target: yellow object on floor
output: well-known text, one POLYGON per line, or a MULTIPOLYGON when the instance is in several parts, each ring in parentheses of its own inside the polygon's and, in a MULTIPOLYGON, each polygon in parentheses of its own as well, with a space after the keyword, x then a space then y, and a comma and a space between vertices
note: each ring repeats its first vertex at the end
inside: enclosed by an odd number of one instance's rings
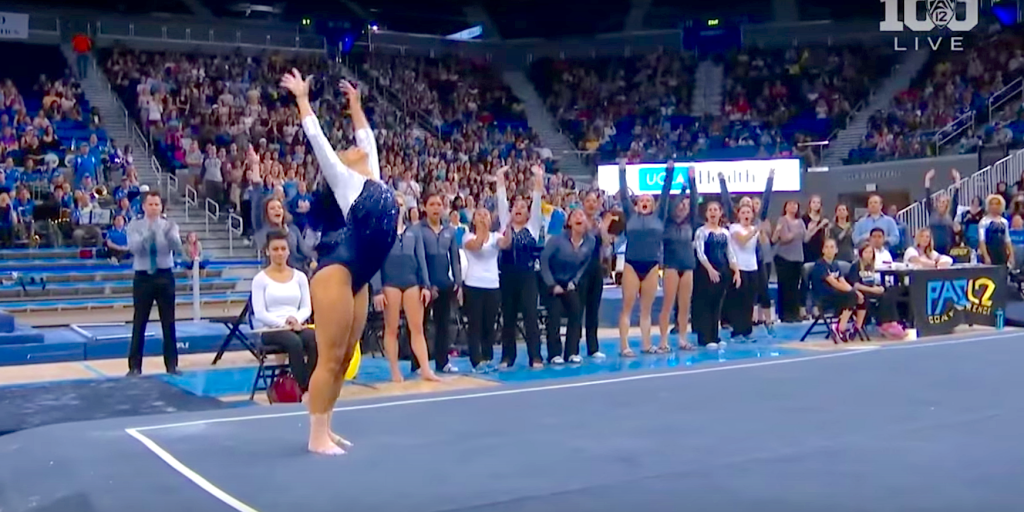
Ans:
MULTIPOLYGON (((345 378, 348 381, 354 380, 358 373, 361 361, 361 340, 357 342, 353 357, 346 373, 345 378)), ((308 328, 315 330, 315 324, 309 324, 308 328)))
POLYGON ((361 361, 361 341, 358 341, 355 348, 353 356, 345 376, 346 380, 354 380, 358 373, 361 361))

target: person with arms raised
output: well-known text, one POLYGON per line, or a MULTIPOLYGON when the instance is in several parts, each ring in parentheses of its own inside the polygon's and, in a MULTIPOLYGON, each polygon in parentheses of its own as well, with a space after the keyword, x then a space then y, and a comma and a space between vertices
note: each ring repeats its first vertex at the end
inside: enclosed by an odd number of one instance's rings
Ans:
POLYGON ((649 354, 666 353, 665 347, 653 347, 651 337, 652 310, 659 286, 659 268, 662 258, 662 248, 666 221, 669 213, 671 188, 674 175, 674 165, 671 161, 667 164, 660 197, 657 201, 649 194, 639 195, 634 202, 627 185, 625 160, 620 160, 619 167, 620 198, 626 223, 625 235, 627 240, 624 269, 622 275, 622 292, 623 302, 618 321, 620 344, 620 356, 625 357, 637 356, 627 344, 633 307, 639 295, 640 302, 640 323, 642 351, 649 354))
POLYGON ((319 264, 311 282, 312 311, 317 315, 316 339, 319 359, 311 379, 309 402, 310 420, 309 451, 330 455, 343 454, 350 443, 331 431, 331 421, 333 408, 342 388, 347 370, 365 326, 369 303, 368 283, 380 269, 396 240, 399 210, 393 191, 380 180, 380 169, 375 138, 362 108, 359 92, 348 82, 341 83, 355 131, 356 146, 335 153, 313 112, 309 97, 311 79, 303 77, 296 69, 282 77, 281 86, 294 94, 302 127, 331 192, 317 197, 326 204, 317 209, 318 215, 326 216, 314 222, 323 231, 318 249, 319 264))
POLYGON ((676 346, 679 350, 689 350, 693 348, 687 340, 687 335, 693 288, 693 269, 697 266, 693 242, 694 232, 699 223, 698 216, 699 193, 696 188, 694 167, 688 167, 687 172, 687 194, 680 194, 670 208, 670 213, 665 223, 663 246, 663 300, 659 318, 660 339, 659 351, 664 352, 671 350, 668 338, 670 325, 670 317, 675 304, 676 324, 678 330, 676 346))
POLYGON ((540 351, 540 340, 538 310, 537 250, 544 220, 541 210, 542 195, 544 191, 544 170, 539 166, 534 166, 532 170, 534 178, 532 196, 529 200, 525 197, 515 197, 509 213, 505 177, 506 167, 497 171, 497 198, 500 221, 508 226, 498 244, 501 249, 500 270, 501 304, 503 315, 501 369, 513 366, 517 357, 516 329, 521 314, 530 367, 543 367, 543 361, 540 351))

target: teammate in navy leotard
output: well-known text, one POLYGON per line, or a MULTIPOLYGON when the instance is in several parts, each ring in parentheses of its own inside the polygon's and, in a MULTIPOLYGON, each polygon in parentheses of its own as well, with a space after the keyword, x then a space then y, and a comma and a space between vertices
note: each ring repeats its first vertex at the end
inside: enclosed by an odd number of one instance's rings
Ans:
POLYGON ((397 240, 379 272, 371 282, 374 308, 384 313, 384 347, 393 382, 400 382, 404 380, 398 365, 399 347, 398 340, 401 312, 405 311, 411 349, 420 366, 419 374, 423 380, 436 381, 440 380, 428 366, 429 356, 423 327, 424 309, 431 299, 430 285, 423 240, 419 232, 407 223, 406 197, 396 194, 400 211, 397 240))
POLYGON ((655 348, 651 342, 652 310, 659 283, 658 267, 661 261, 665 224, 669 214, 670 194, 674 172, 674 163, 668 162, 660 197, 657 201, 649 194, 639 195, 634 206, 627 184, 625 161, 619 161, 620 198, 626 222, 626 249, 624 270, 622 276, 622 291, 623 303, 618 322, 620 338, 620 356, 625 357, 637 356, 627 344, 633 307, 639 295, 640 301, 640 321, 642 349, 646 353, 665 353, 665 348, 655 348))
MULTIPOLYGON (((295 95, 302 127, 318 161, 322 174, 332 193, 336 215, 344 218, 344 222, 325 223, 318 251, 319 264, 311 283, 311 298, 316 321, 316 337, 319 359, 311 379, 309 394, 310 426, 309 451, 332 455, 342 454, 350 443, 331 431, 331 413, 341 390, 348 367, 365 324, 369 304, 368 283, 381 268, 396 241, 399 210, 393 191, 380 180, 380 168, 374 135, 362 109, 359 92, 346 82, 341 83, 355 130, 356 146, 335 153, 314 114, 309 100, 310 78, 304 79, 296 69, 282 78, 281 85, 295 95)), ((330 215, 331 208, 319 208, 319 215, 330 215)))

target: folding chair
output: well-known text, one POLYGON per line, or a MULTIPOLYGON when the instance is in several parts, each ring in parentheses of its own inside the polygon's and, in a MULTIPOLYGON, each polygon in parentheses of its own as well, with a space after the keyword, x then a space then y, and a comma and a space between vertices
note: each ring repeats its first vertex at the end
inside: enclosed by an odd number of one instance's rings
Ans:
MULTIPOLYGON (((257 371, 254 380, 249 400, 253 401, 257 391, 266 391, 278 376, 289 372, 289 366, 287 362, 281 363, 268 364, 266 359, 270 356, 276 356, 288 353, 282 347, 268 347, 262 343, 262 337, 260 332, 254 332, 251 334, 253 344, 255 348, 255 353, 258 363, 257 371)), ((252 329, 251 317, 249 323, 252 329)))
POLYGON ((212 317, 208 319, 209 321, 222 324, 230 330, 225 337, 212 362, 211 365, 216 365, 230 346, 232 342, 237 341, 243 345, 255 357, 259 357, 255 347, 246 336, 241 333, 241 326, 247 323, 251 326, 251 316, 252 306, 250 297, 240 314, 236 316, 218 317, 212 317))
MULTIPOLYGON (((839 318, 836 312, 830 309, 826 309, 815 297, 813 311, 812 322, 800 339, 802 343, 813 334, 824 334, 826 339, 831 339, 835 341, 829 326, 839 318), (819 324, 826 329, 824 332, 814 330, 819 324)), ((802 277, 805 281, 808 277, 815 263, 805 263, 802 268, 802 277)), ((840 273, 844 276, 848 273, 850 266, 848 262, 839 261, 840 273)), ((870 341, 870 338, 865 334, 863 330, 858 330, 858 338, 862 341, 870 341)))

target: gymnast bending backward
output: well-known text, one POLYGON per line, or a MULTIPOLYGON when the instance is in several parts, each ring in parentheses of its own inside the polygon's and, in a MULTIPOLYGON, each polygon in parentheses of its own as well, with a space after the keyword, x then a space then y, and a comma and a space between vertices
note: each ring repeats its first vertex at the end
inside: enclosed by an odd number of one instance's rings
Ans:
POLYGON ((318 250, 320 258, 317 270, 311 281, 311 298, 316 321, 315 333, 319 358, 310 382, 309 399, 310 424, 309 451, 338 456, 351 444, 331 431, 331 415, 359 338, 364 328, 369 304, 368 283, 381 268, 396 241, 399 210, 393 191, 380 180, 380 168, 374 135, 362 109, 359 92, 349 83, 343 81, 340 86, 348 101, 348 106, 355 130, 356 146, 335 153, 314 114, 309 99, 310 81, 294 69, 282 78, 281 85, 295 96, 303 130, 312 147, 324 178, 331 190, 338 212, 346 221, 325 229, 318 250))

